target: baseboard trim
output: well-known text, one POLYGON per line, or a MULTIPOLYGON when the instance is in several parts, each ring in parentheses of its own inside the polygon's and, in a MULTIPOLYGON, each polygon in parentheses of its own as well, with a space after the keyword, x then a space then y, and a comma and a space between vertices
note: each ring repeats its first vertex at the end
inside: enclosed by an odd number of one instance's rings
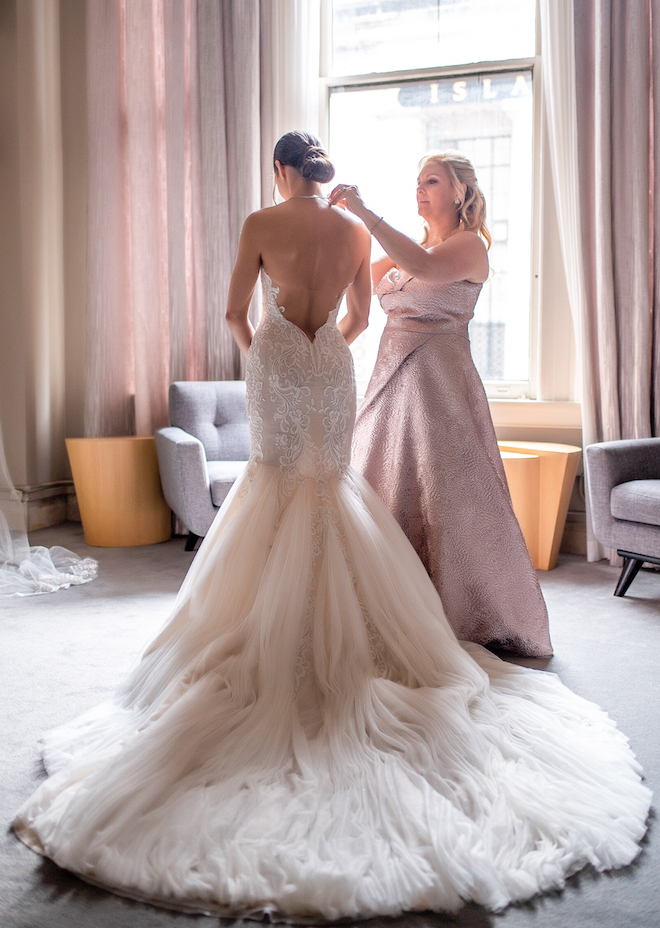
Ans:
POLYGON ((560 552, 570 554, 582 555, 586 557, 587 549, 586 514, 584 511, 574 510, 569 510, 560 547, 560 552))
POLYGON ((68 479, 36 485, 30 485, 16 487, 18 500, 23 508, 28 532, 34 531, 67 521, 80 521, 80 516, 75 491, 72 480, 68 479))

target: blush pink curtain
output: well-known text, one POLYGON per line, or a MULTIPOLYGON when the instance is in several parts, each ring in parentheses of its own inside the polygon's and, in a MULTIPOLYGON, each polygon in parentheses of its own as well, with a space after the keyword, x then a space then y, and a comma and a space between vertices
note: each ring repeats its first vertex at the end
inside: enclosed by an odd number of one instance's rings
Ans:
POLYGON ((85 432, 89 436, 151 433, 168 422, 167 393, 170 381, 185 379, 232 379, 242 376, 242 362, 224 320, 224 306, 240 228, 246 216, 261 205, 260 158, 260 0, 87 0, 89 148, 87 364, 85 432))
MULTIPOLYGON (((558 222, 579 357, 584 445, 599 441, 660 435, 660 15, 656 0, 567 0, 541 0, 544 91, 558 222)), ((594 539, 587 510, 587 541, 589 561, 612 555, 594 539)))
POLYGON ((654 0, 575 0, 574 9, 578 164, 586 314, 586 351, 589 363, 595 435, 589 437, 592 441, 660 435, 660 196, 660 14, 654 0))

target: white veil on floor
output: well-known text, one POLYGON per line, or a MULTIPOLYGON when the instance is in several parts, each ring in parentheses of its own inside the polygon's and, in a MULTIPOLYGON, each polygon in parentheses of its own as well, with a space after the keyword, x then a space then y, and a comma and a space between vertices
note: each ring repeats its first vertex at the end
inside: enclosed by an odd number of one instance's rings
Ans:
POLYGON ((91 558, 81 558, 73 552, 60 546, 54 546, 49 549, 43 546, 30 546, 27 534, 25 515, 19 492, 14 487, 8 470, 0 423, 0 596, 36 594, 50 592, 91 581, 98 575, 98 562, 91 558))

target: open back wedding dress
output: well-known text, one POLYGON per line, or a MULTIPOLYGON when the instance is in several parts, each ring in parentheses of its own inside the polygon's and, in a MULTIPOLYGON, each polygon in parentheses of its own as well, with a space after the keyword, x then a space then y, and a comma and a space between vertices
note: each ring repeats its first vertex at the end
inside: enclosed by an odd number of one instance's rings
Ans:
POLYGON ((348 466, 356 401, 351 358, 333 312, 311 341, 277 306, 278 290, 263 273, 265 311, 248 357, 248 408, 252 432, 252 458, 206 537, 180 592, 173 615, 112 700, 46 736, 45 760, 50 776, 20 810, 13 826, 24 843, 85 879, 130 897, 185 911, 227 915, 270 915, 281 920, 360 918, 409 910, 453 910, 469 899, 494 909, 562 884, 567 875, 588 863, 599 869, 624 866, 637 855, 651 796, 625 738, 599 708, 572 694, 552 675, 506 664, 478 646, 459 644, 448 625, 436 591, 397 523, 369 485, 348 466))

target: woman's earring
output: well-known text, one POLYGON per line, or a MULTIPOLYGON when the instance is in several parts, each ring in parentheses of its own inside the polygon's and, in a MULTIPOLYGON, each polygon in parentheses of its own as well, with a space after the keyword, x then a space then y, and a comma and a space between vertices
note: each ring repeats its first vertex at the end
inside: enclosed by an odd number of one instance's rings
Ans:
POLYGON ((455 201, 455 205, 458 207, 462 206, 461 205, 461 201, 458 199, 456 200, 455 201))

